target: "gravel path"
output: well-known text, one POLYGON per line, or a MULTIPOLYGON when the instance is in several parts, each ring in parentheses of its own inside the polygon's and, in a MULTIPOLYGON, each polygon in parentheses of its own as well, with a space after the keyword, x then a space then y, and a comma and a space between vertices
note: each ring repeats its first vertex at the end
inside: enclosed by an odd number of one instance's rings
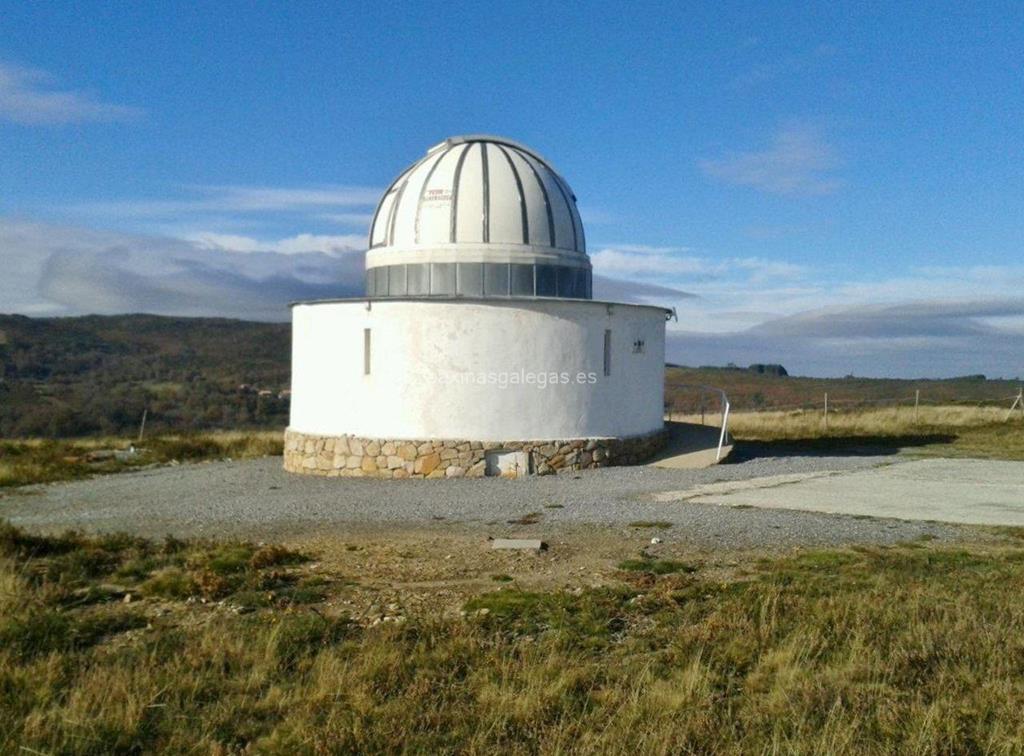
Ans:
POLYGON ((801 545, 833 545, 853 543, 889 543, 927 536, 955 540, 962 531, 955 526, 782 510, 731 507, 685 501, 656 501, 654 494, 718 482, 823 472, 845 473, 905 461, 893 456, 836 457, 796 456, 757 459, 700 470, 667 470, 649 467, 615 468, 517 480, 380 481, 359 479, 328 479, 285 474, 279 458, 164 467, 70 483, 23 488, 0 496, 0 517, 32 529, 50 531, 72 527, 92 531, 128 531, 149 536, 235 536, 262 539, 384 528, 487 532, 496 536, 515 533, 551 537, 555 532, 594 526, 637 534, 628 524, 637 521, 672 522, 672 528, 662 532, 666 540, 711 548, 784 548, 801 545), (540 513, 539 522, 533 525, 508 523, 530 513, 540 513))

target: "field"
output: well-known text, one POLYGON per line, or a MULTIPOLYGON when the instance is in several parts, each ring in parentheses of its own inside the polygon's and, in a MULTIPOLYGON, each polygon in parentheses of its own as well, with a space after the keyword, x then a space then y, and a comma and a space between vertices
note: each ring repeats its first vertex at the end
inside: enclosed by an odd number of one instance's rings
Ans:
POLYGON ((1024 583, 1024 544, 1018 531, 1004 531, 963 549, 928 542, 775 556, 638 558, 605 565, 600 584, 570 583, 559 589, 535 590, 521 584, 515 563, 453 607, 440 598, 420 606, 355 611, 352 597, 361 591, 379 592, 381 575, 312 552, 241 543, 146 541, 129 537, 39 537, 5 526, 0 531, 0 751, 13 753, 250 752, 683 753, 687 752, 1010 753, 1024 750, 1024 634, 1024 606, 1015 598, 1024 583))
POLYGON ((125 438, 112 438, 0 440, 0 488, 75 479, 98 474, 106 474, 139 469, 149 465, 172 464, 229 458, 239 459, 282 454, 282 432, 222 432, 182 435, 162 435, 146 439, 133 454, 128 452, 132 442, 125 438))
MULTIPOLYGON (((973 528, 958 542, 917 541, 849 549, 706 553, 683 546, 637 548, 628 544, 671 535, 670 522, 632 521, 632 535, 604 534, 615 550, 580 541, 537 556, 471 551, 450 560, 451 544, 402 539, 398 533, 274 545, 226 541, 146 540, 130 536, 38 536, 0 523, 0 753, 248 752, 683 753, 809 752, 814 753, 1016 753, 1024 750, 1024 606, 1015 598, 1024 585, 1024 531, 973 528)), ((855 454, 886 449, 907 454, 1024 459, 1024 421, 987 401, 937 406, 839 406, 826 425, 818 408, 733 413, 736 458, 794 452, 855 454)), ((280 454, 280 430, 153 435, 131 456, 128 437, 0 441, 0 487, 63 480, 160 464, 280 454)))
MULTIPOLYGON (((848 409, 831 412, 827 429, 820 410, 732 412, 728 428, 737 445, 734 459, 798 452, 863 453, 870 451, 902 451, 913 455, 1024 460, 1024 420, 1016 413, 1007 421, 1005 407, 925 406, 915 413, 914 408, 848 409)), ((0 488, 73 479, 132 470, 149 465, 280 455, 282 451, 282 430, 266 431, 215 431, 187 434, 162 434, 147 439, 132 456, 123 454, 133 444, 129 438, 30 439, 0 441, 0 488), (113 457, 112 451, 123 452, 113 457)), ((674 413, 672 419, 699 423, 700 414, 674 413)), ((703 420, 713 425, 721 422, 719 413, 707 412, 703 420)))
MULTIPOLYGON (((886 379, 855 377, 837 378, 783 377, 753 373, 747 370, 722 368, 686 368, 669 366, 666 371, 666 399, 679 411, 692 411, 699 400, 692 386, 705 385, 720 388, 727 393, 734 409, 746 411, 814 409, 821 410, 827 392, 832 409, 865 409, 881 407, 895 407, 912 408, 918 391, 920 404, 927 406, 988 406, 1008 408, 1022 386, 1021 380, 991 380, 979 375, 948 379, 886 379)), ((715 406, 709 395, 709 406, 715 406)))

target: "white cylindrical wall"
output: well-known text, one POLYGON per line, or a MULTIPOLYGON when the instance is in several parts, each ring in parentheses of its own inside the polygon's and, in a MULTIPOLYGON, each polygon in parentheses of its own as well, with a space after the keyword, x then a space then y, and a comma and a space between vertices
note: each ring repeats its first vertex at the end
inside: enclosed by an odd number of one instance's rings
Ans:
POLYGON ((665 310, 657 307, 573 300, 465 300, 461 301, 363 300, 298 304, 293 309, 293 339, 291 429, 302 433, 390 439, 457 439, 495 441, 622 437, 647 434, 663 427, 663 405, 665 310), (605 331, 610 331, 610 374, 605 376, 605 331), (369 373, 363 372, 367 332, 369 341, 369 373))

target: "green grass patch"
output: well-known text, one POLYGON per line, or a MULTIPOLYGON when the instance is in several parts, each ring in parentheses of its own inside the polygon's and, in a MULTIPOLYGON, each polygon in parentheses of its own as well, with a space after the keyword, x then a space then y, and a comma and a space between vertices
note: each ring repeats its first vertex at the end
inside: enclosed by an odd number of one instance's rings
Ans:
POLYGON ((133 470, 145 465, 223 459, 242 459, 283 454, 283 438, 281 433, 261 432, 244 433, 232 432, 209 432, 195 434, 154 436, 146 439, 133 453, 128 452, 133 440, 127 438, 47 439, 0 441, 0 488, 80 479, 99 474, 109 474, 133 470))
POLYGON ((695 572, 697 568, 690 564, 679 561, 643 557, 635 559, 624 560, 617 565, 618 569, 622 571, 648 573, 656 575, 664 575, 678 573, 690 573, 695 572))

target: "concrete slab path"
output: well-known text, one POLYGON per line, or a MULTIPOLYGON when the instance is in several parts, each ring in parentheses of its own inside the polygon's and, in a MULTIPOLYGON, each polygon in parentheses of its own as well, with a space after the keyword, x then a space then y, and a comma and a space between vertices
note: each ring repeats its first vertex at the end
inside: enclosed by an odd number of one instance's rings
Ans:
POLYGON ((969 524, 1024 526, 1024 462, 959 459, 930 459, 898 462, 858 471, 824 471, 771 476, 693 486, 688 489, 651 494, 653 499, 664 503, 679 502, 820 512, 825 513, 969 524))
POLYGON ((673 421, 667 421, 666 425, 669 431, 669 439, 667 445, 647 464, 651 466, 669 469, 702 469, 722 462, 729 456, 733 448, 732 440, 727 435, 720 453, 718 447, 720 439, 720 428, 706 425, 673 421))

